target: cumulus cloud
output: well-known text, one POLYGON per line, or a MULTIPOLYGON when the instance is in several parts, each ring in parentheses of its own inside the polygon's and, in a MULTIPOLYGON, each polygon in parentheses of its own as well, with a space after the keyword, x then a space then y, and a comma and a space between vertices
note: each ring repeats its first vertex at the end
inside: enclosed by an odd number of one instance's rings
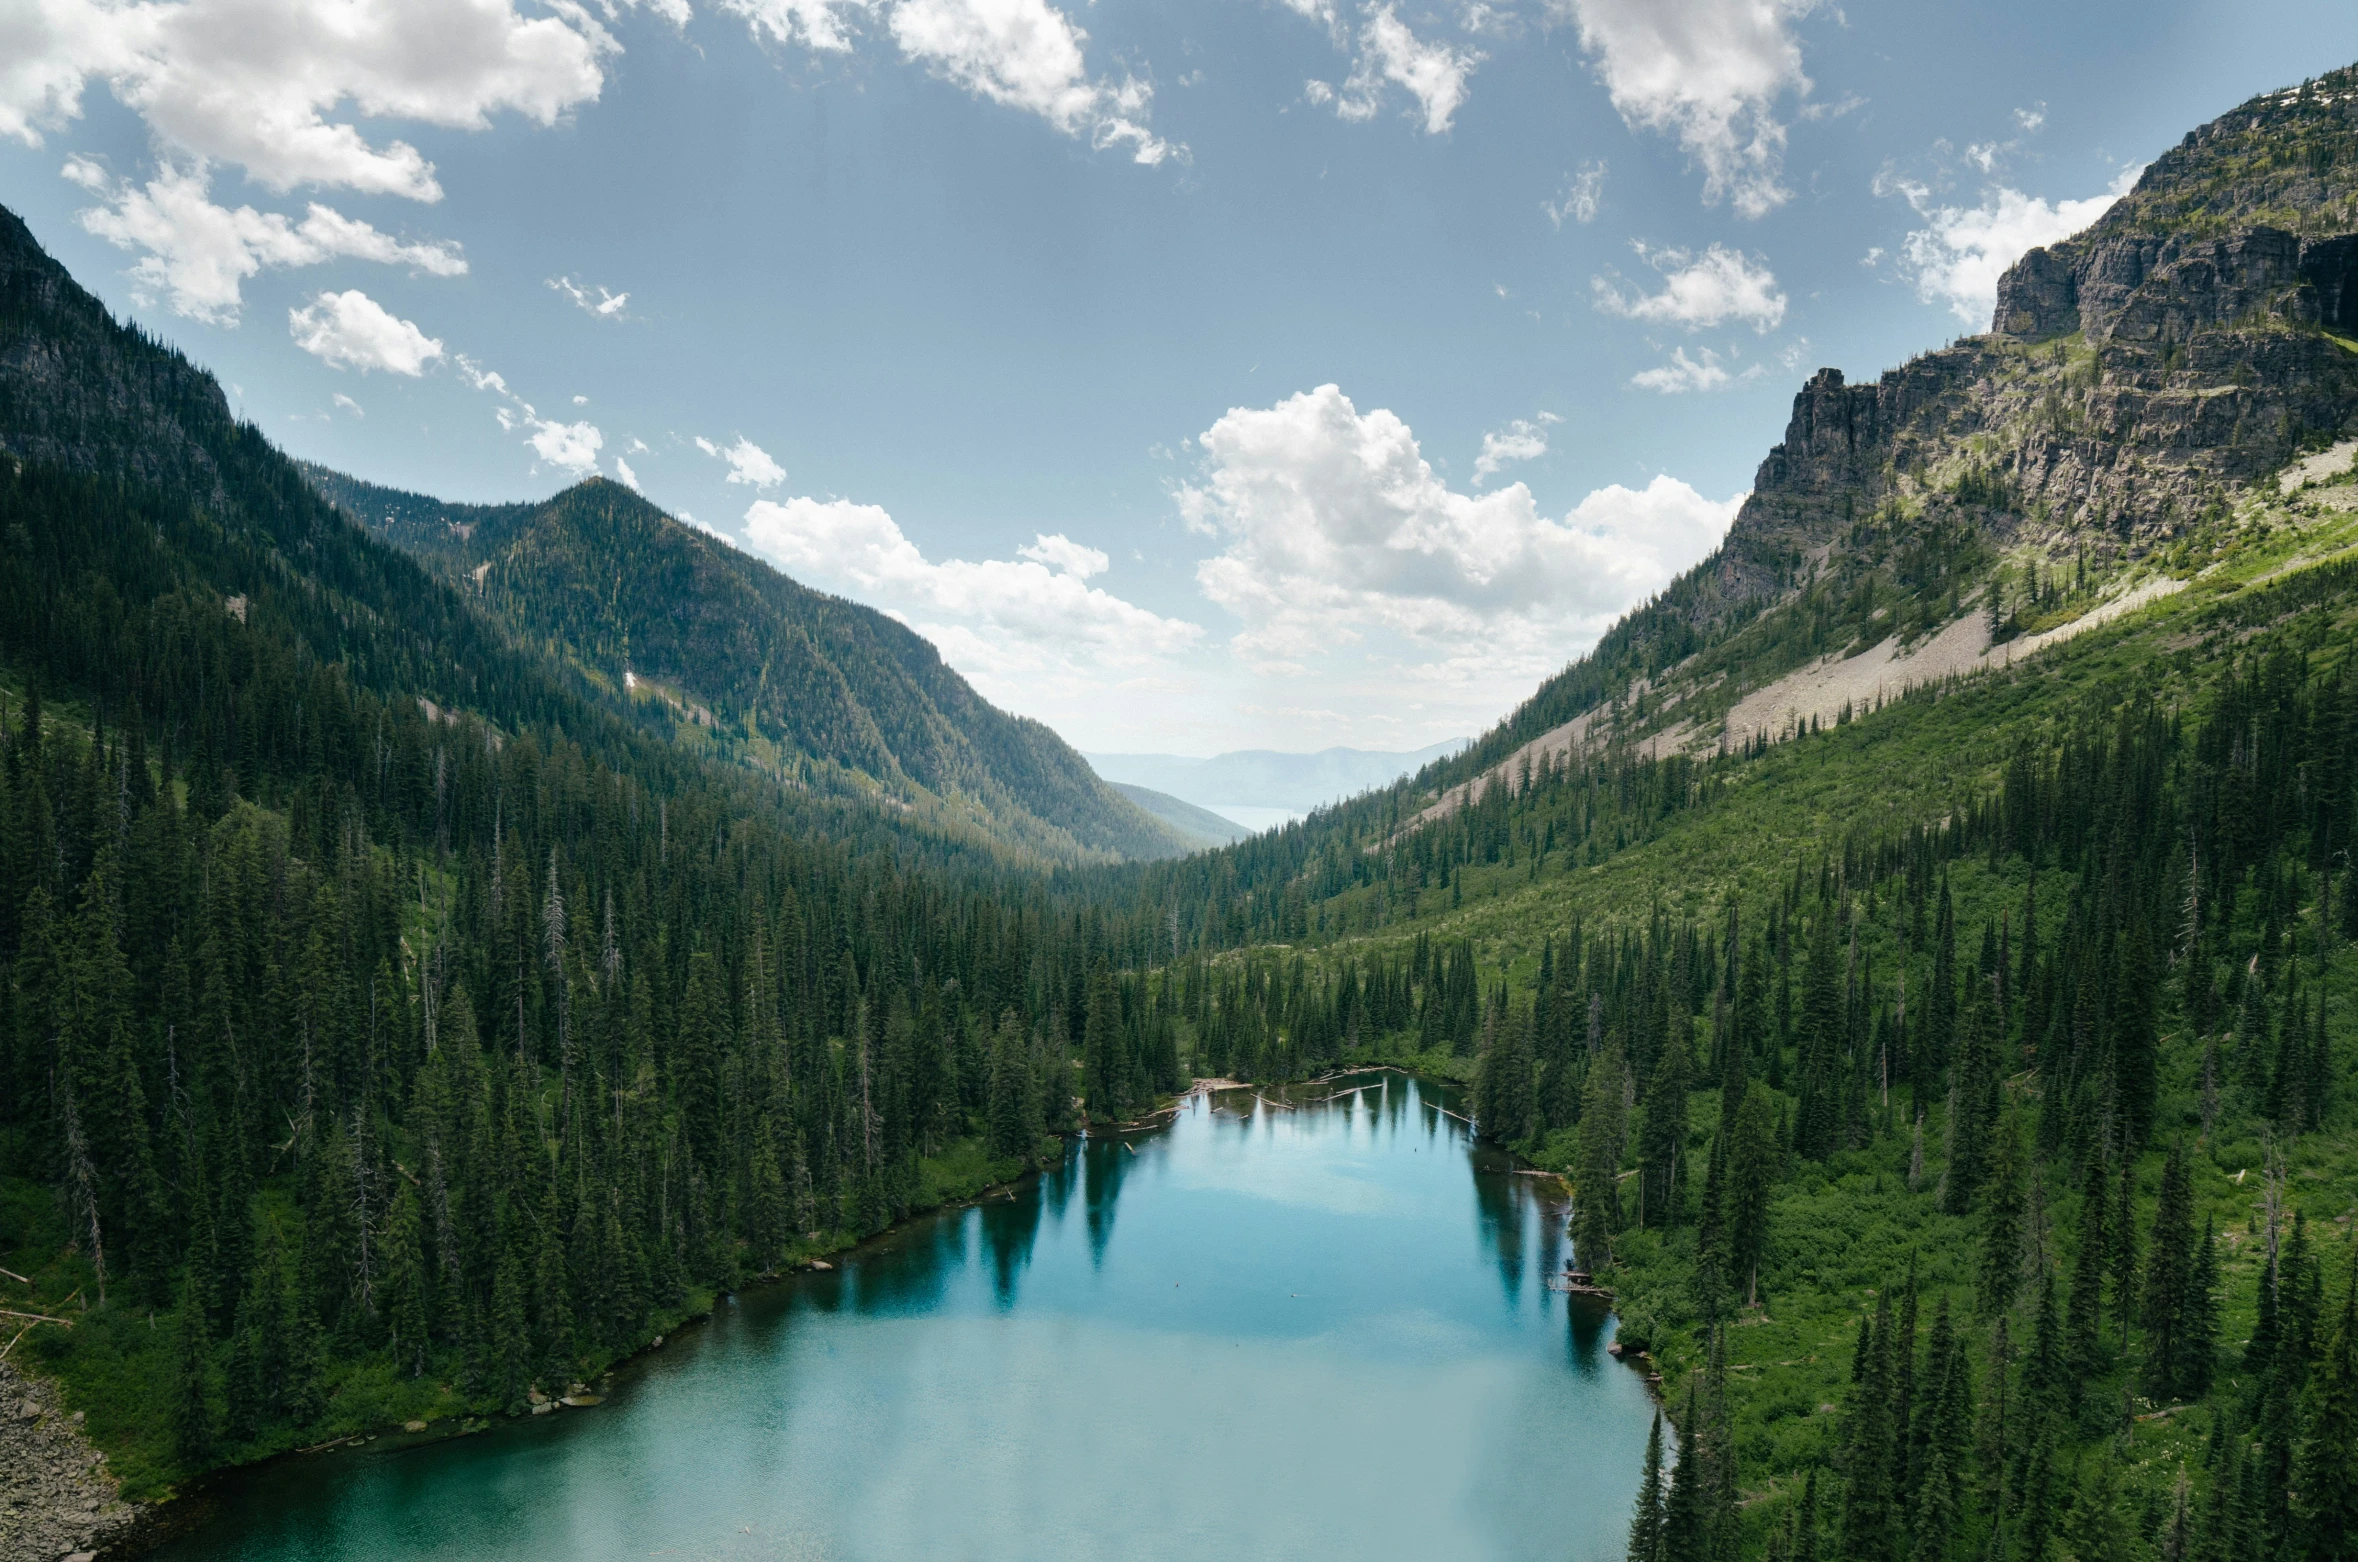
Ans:
POLYGON ((444 355, 442 342, 427 335, 413 323, 396 317, 358 289, 339 293, 322 291, 309 305, 289 311, 290 331, 298 347, 334 367, 384 371, 415 378, 421 375, 428 364, 444 355))
POLYGON ((1993 315, 1998 281, 2006 268, 2028 250, 2061 242, 2092 224, 2134 185, 2142 165, 2125 168, 2107 193, 2052 203, 2003 186, 1988 188, 1977 207, 1940 205, 1926 186, 1908 180, 1880 179, 1878 191, 1901 194, 1927 226, 1910 232, 1899 249, 1899 262, 1925 303, 1945 303, 1958 318, 1977 330, 1986 328, 1993 315))
POLYGON ((602 432, 589 422, 558 423, 533 417, 527 420, 528 435, 526 441, 541 462, 580 477, 595 472, 603 442, 602 432))
POLYGON ((76 156, 65 163, 65 177, 101 198, 102 204, 78 214, 84 229, 121 249, 147 251, 132 270, 135 298, 144 306, 163 300, 177 313, 217 324, 234 324, 240 308, 242 282, 265 268, 303 267, 345 257, 408 267, 437 277, 463 274, 468 266, 456 244, 402 241, 316 202, 300 221, 244 205, 232 210, 210 200, 208 169, 167 164, 144 185, 115 181, 93 160, 76 156))
POLYGON ((706 454, 721 460, 730 468, 726 481, 733 484, 744 484, 763 490, 780 485, 787 476, 785 469, 760 447, 741 435, 733 446, 723 447, 699 435, 693 442, 706 454))
POLYGON ((1760 217, 1790 197, 1781 180, 1786 127, 1777 112, 1782 98, 1804 96, 1811 90, 1791 24, 1814 7, 1815 0, 1555 0, 1571 11, 1583 45, 1619 113, 1631 127, 1673 135, 1703 172, 1705 203, 1727 199, 1741 216, 1760 217))
POLYGON ((1486 432, 1473 471, 1473 481, 1477 488, 1509 463, 1535 459, 1546 454, 1548 447, 1547 426, 1560 422, 1560 416, 1543 411, 1533 419, 1515 419, 1503 430, 1486 432))
POLYGON ((602 286, 592 288, 577 284, 568 276, 561 276, 547 281, 549 288, 562 294, 578 307, 598 319, 620 319, 629 297, 629 292, 614 293, 602 286))
POLYGON ((1603 159, 1583 161, 1575 173, 1568 175, 1554 200, 1542 201, 1542 209, 1556 229, 1560 229, 1567 219, 1583 224, 1593 221, 1599 209, 1607 165, 1603 159))
POLYGON ((1063 534, 1039 534, 1034 542, 1017 549, 1018 555, 1052 569, 1084 580, 1107 571, 1110 566, 1110 557, 1105 552, 1075 542, 1063 534))
POLYGON ((1633 375, 1631 384, 1667 395, 1724 389, 1738 380, 1757 377, 1762 371, 1758 365, 1751 366, 1739 376, 1724 366, 1718 354, 1708 348, 1701 348, 1693 358, 1680 346, 1666 363, 1633 375))
POLYGON ((1596 306, 1606 312, 1638 320, 1678 325, 1690 330, 1714 327, 1729 321, 1748 324, 1763 334, 1782 322, 1787 302, 1768 266, 1714 243, 1699 257, 1681 248, 1653 249, 1637 243, 1636 253, 1663 275, 1661 290, 1650 294, 1626 294, 1617 282, 1601 276, 1591 279, 1596 306))
POLYGON ((903 55, 927 65, 937 75, 989 101, 1037 114, 1064 133, 1085 137, 1096 148, 1126 146, 1136 162, 1152 165, 1183 151, 1155 135, 1145 126, 1153 89, 1131 76, 1113 84, 1090 78, 1083 51, 1086 34, 1046 0, 899 0, 890 13, 889 28, 903 55))
POLYGON ((1522 676, 1548 668, 1717 542, 1741 498, 1714 502, 1667 476, 1638 491, 1614 486, 1592 494, 1560 522, 1542 515, 1522 482, 1483 495, 1455 492, 1434 473, 1405 422, 1386 409, 1362 413, 1332 384, 1261 409, 1234 408, 1200 437, 1204 471, 1178 495, 1188 525, 1223 540, 1223 552, 1198 564, 1198 584, 1208 597, 1244 621, 1231 647, 1263 672, 1298 672, 1336 648, 1378 633, 1402 636, 1441 658, 1434 669, 1483 667, 1522 676))
POLYGON ((356 116, 473 130, 510 111, 547 125, 603 88, 602 57, 616 48, 610 36, 581 5, 553 6, 551 15, 522 15, 511 0, 72 0, 27 0, 0 11, 0 133, 31 143, 78 114, 85 82, 98 77, 171 148, 195 158, 234 163, 274 190, 314 185, 433 201, 442 194, 431 163, 404 140, 371 142, 353 125, 328 118, 348 106, 356 116))
POLYGON ((755 500, 745 515, 747 544, 789 572, 845 591, 901 617, 936 643, 948 660, 1004 699, 1028 699, 1040 691, 1018 681, 1043 675, 1066 684, 1094 681, 1108 667, 1135 667, 1187 650, 1202 637, 1199 625, 1162 616, 1088 583, 1110 564, 1106 554, 1060 535, 1041 535, 1011 560, 928 560, 883 508, 843 499, 755 500))

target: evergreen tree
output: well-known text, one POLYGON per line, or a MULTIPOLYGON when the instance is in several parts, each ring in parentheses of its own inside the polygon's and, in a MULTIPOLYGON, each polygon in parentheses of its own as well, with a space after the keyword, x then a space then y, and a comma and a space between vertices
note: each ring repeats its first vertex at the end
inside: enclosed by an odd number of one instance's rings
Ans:
POLYGON ((2018 1133, 2011 1117, 1999 1120, 1989 1182, 1982 1208, 1982 1240, 1977 1303, 1983 1316, 1999 1316, 2012 1307, 2022 1273, 2022 1184, 2018 1133))
POLYGON ((1612 1236, 1620 1223, 1618 1180, 1623 1149, 1625 1072, 1618 1042, 1613 1040, 1590 1066, 1578 1131, 1573 1237, 1576 1257, 1591 1270, 1601 1270, 1612 1263, 1612 1236))
POLYGON ((1626 1562, 1664 1562, 1663 1542, 1666 1522, 1666 1506, 1663 1476, 1662 1416, 1658 1408, 1652 1418, 1629 1537, 1626 1562))
POLYGON ((2345 1299, 2310 1381, 2293 1479, 2295 1534, 2301 1556, 2311 1562, 2340 1562, 2358 1553, 2358 1266, 2354 1266, 2345 1299))
POLYGON ((2212 1309, 2209 1297, 2202 1292, 2204 1276, 2197 1254, 2191 1181, 2182 1146, 2174 1142, 2167 1156, 2161 1180, 2143 1295, 2143 1320, 2146 1338, 2146 1378, 2156 1398, 2183 1398, 2198 1395, 2208 1383, 2210 1338, 2206 1323, 2212 1309))
POLYGON ((1674 1032, 1660 1049, 1644 1098, 1637 1137, 1640 1217, 1642 1224, 1668 1227, 1679 1223, 1684 1214, 1686 1170, 1682 1162, 1687 1136, 1691 1055, 1689 1038, 1674 1032))
POLYGON ((183 1468, 193 1471, 204 1468, 211 1458, 215 1440, 211 1355, 205 1307, 194 1276, 183 1280, 175 1322, 175 1373, 171 1420, 173 1453, 183 1468))

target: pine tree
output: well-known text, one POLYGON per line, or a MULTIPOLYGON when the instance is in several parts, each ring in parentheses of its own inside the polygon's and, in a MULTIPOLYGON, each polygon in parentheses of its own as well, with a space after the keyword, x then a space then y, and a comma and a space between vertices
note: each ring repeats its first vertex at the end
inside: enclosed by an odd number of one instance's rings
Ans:
POLYGON ((2293 1480, 2295 1532, 2302 1556, 2312 1562, 2341 1562, 2358 1553, 2358 1266, 2354 1266, 2343 1306, 2311 1378, 2306 1399, 2305 1432, 2300 1442, 2293 1480))
POLYGON ((2016 1484, 2018 1493, 2012 1521, 2013 1562, 2047 1562, 2055 1547, 2060 1509, 2052 1434, 2042 1434, 2032 1443, 2025 1457, 2023 1471, 2016 1484))
POLYGON ((1681 1455, 1671 1473, 1667 1495, 1664 1499, 1660 1555, 1663 1562, 1708 1562, 1710 1517, 1712 1499, 1706 1429, 1699 1414, 1697 1385, 1692 1377, 1679 1426, 1681 1455))
POLYGON ((1664 1562, 1663 1541, 1666 1520, 1663 1475, 1662 1415, 1657 1408, 1652 1418, 1627 1549, 1627 1562, 1664 1562))
POLYGON ((1618 1176, 1623 1151, 1625 1070, 1618 1041, 1610 1042, 1589 1068, 1578 1135, 1573 1236, 1575 1255, 1591 1271, 1600 1271, 1612 1263, 1612 1236, 1620 1223, 1618 1176))
POLYGON ((2209 1342, 2195 1338, 2209 1309, 2208 1297, 2200 1297, 2191 1181, 2182 1146, 2174 1142, 2168 1153, 2161 1180, 2143 1298, 2147 1383, 2156 1398, 2191 1398, 2208 1379, 2208 1362, 2196 1359, 2209 1342))
POLYGON ((1771 1200, 1779 1169, 1774 1110, 1766 1088, 1749 1086, 1735 1115, 1734 1140, 1729 1155, 1729 1188, 1727 1207, 1731 1282, 1746 1305, 1764 1305, 1759 1281, 1769 1248, 1771 1200))
POLYGON ((2066 1525, 2065 1545, 2074 1562, 2135 1562, 2140 1549, 2132 1522, 2123 1509, 2119 1472, 2110 1457, 2099 1456, 2091 1461, 2066 1525))
POLYGON ((422 1376, 431 1347, 420 1201, 415 1186, 404 1180, 396 1193, 388 1219, 385 1249, 387 1309, 392 1355, 398 1369, 410 1377, 422 1376))
POLYGON ((1983 1203, 1981 1257, 1977 1303, 1984 1317, 1999 1316, 2012 1306, 2022 1273, 2022 1182, 2018 1133, 2011 1116, 1997 1123, 1995 1153, 1991 1159, 1991 1174, 1983 1203))
POLYGON ((174 1456, 185 1470, 194 1471, 204 1468, 211 1458, 215 1440, 215 1416, 213 1411, 211 1349, 204 1303, 193 1275, 183 1280, 175 1324, 175 1371, 171 1423, 174 1456))
POLYGON ((1027 1045, 1014 1009, 1004 1010, 993 1038, 989 1082, 989 1131, 993 1153, 1003 1157, 1027 1156, 1034 1151, 1040 1130, 1027 1045))
POLYGON ((1897 1441, 1893 1412, 1893 1370, 1895 1354, 1889 1293, 1879 1297, 1872 1324, 1862 1332, 1862 1344, 1855 1366, 1844 1464, 1850 1472, 1841 1527, 1840 1555, 1850 1562, 1887 1562, 1892 1553, 1895 1493, 1891 1479, 1893 1450, 1897 1441))
POLYGON ((1690 1040, 1674 1030, 1659 1052, 1646 1092, 1637 1137, 1640 1191, 1640 1214, 1643 1225, 1666 1227, 1676 1225, 1683 1218, 1686 1175, 1682 1161, 1687 1135, 1690 1074, 1690 1040))
POLYGON ((1728 1304, 1728 1276, 1731 1263, 1726 1212, 1728 1167, 1727 1134, 1713 1135, 1696 1229, 1696 1245, 1692 1285, 1698 1317, 1708 1326, 1719 1322, 1728 1304))

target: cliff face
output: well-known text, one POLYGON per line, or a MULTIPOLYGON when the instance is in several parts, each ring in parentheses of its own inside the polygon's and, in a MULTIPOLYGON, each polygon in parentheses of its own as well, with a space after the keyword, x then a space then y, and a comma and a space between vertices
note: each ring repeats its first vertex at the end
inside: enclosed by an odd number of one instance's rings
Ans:
POLYGON ((1991 332, 1919 358, 1869 384, 1848 385, 1837 370, 1822 370, 1799 392, 1786 436, 1761 465, 1718 573, 1734 595, 1758 594, 1838 536, 1842 523, 1897 499, 1927 512, 1962 511, 1997 537, 2069 529, 2108 553, 2162 542, 2319 438, 2358 426, 2358 66, 2250 102, 2191 134, 2147 168, 2135 188, 2081 236, 2023 256, 2002 278, 1991 332))

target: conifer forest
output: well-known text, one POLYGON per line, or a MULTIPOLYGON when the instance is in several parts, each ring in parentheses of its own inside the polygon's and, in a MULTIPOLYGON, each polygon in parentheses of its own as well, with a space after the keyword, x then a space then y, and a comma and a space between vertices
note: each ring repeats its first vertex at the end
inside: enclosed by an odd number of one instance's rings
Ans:
MULTIPOLYGON (((2358 674, 2358 74, 2344 70, 2191 134, 2094 227, 2009 271, 1996 325, 1869 385, 1814 378, 1726 541, 1461 755, 1232 846, 1183 855, 1048 733, 1018 730, 890 624, 776 630, 812 659, 786 697, 719 640, 684 651, 669 704, 600 669, 630 629, 587 596, 492 595, 429 499, 381 524, 235 416, 208 375, 104 310, 0 212, 0 1244, 9 1360, 63 1384, 127 1495, 162 1500, 228 1468, 411 1422, 500 1422, 570 1395, 731 1295, 1059 1163, 1071 1138, 1148 1125, 1200 1081, 1270 1087, 1385 1066, 1448 1085, 1482 1140, 1558 1190, 1574 1261, 1657 1403, 1626 1531, 1627 1562, 2351 1562, 2358 1550, 2358 674), (2247 297, 2212 247, 2266 232, 2288 259, 2247 297), (1822 681, 1871 649, 1898 668, 1955 637, 1968 653, 1871 686, 1822 681), (2166 398, 2241 398, 2230 429, 2167 424, 2166 398), (2122 246, 2144 245, 2139 292, 2101 303, 2122 246)), ((703 543, 611 486, 505 524, 588 580, 703 543)), ((770 613, 838 613, 748 574, 770 613)))

